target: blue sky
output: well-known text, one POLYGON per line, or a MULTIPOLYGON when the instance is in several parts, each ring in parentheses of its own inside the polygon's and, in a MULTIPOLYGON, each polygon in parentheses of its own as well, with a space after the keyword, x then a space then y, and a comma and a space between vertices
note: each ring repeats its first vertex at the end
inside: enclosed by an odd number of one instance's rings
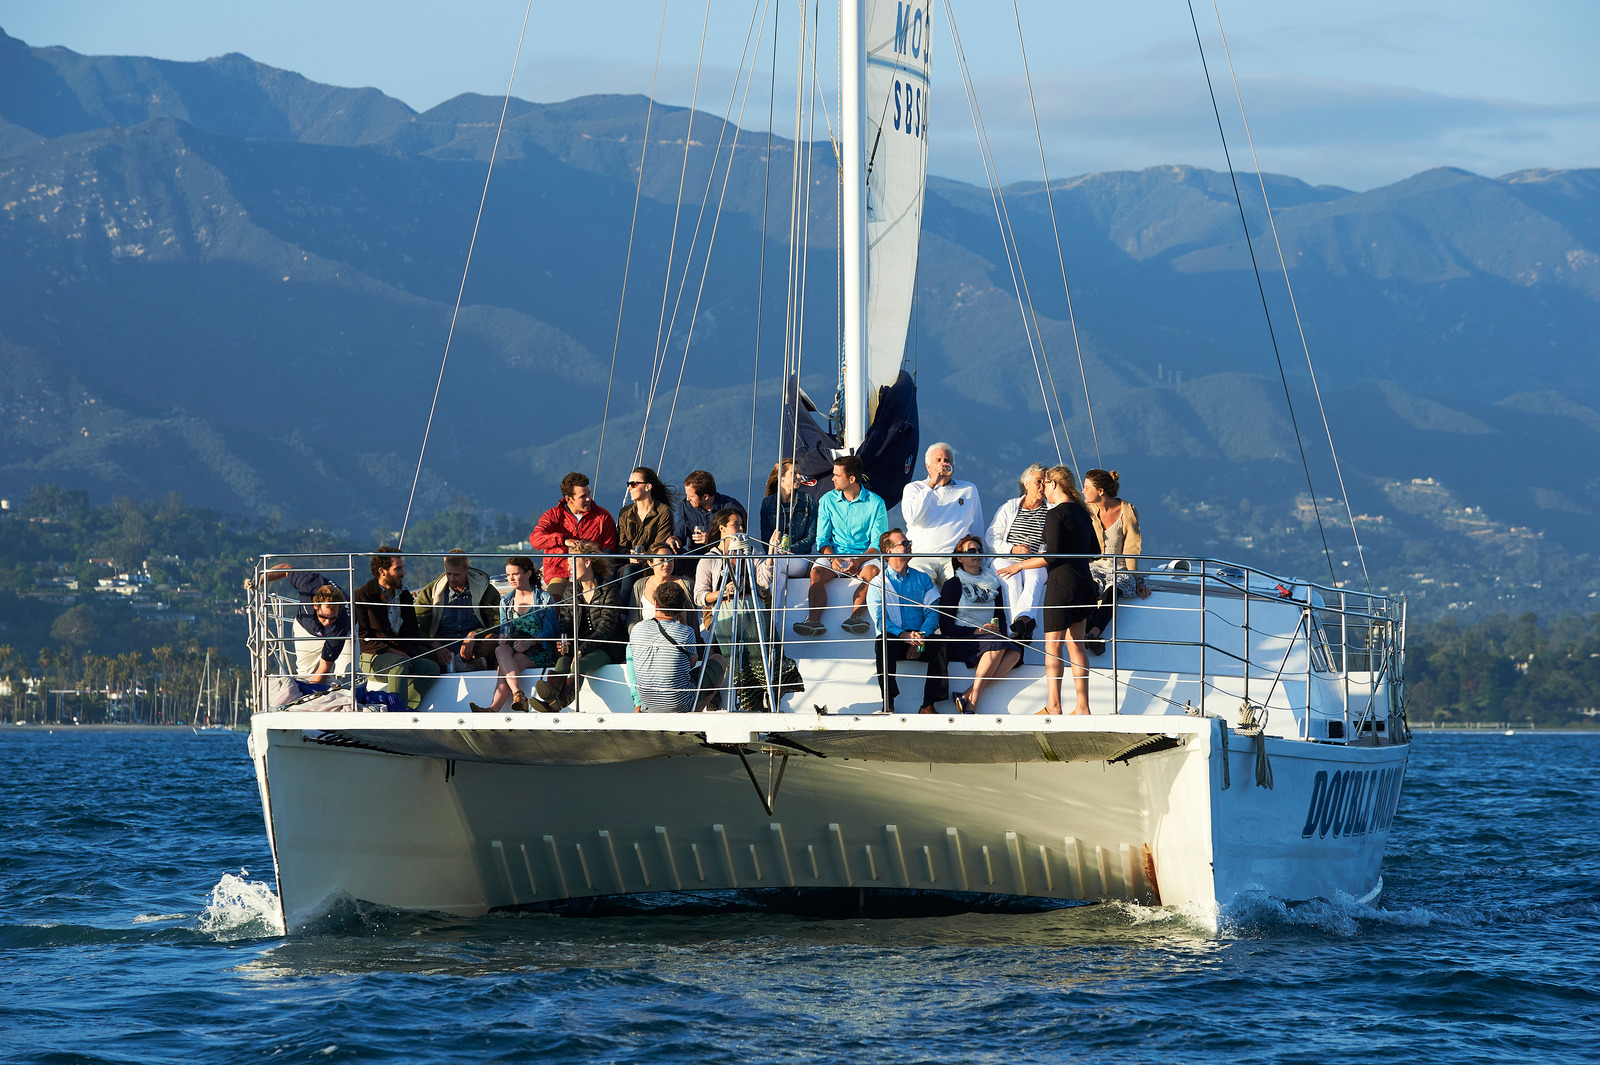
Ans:
MULTIPOLYGON (((1529 167, 1600 166, 1600 3, 1594 0, 1343 0, 1336 5, 1260 0, 1218 0, 1262 165, 1309 181, 1365 189, 1443 164, 1492 175, 1529 167)), ((504 93, 526 0, 333 0, 238 4, 194 0, 0 0, 0 28, 34 45, 59 45, 88 54, 135 54, 191 61, 235 51, 329 84, 374 86, 420 110, 465 91, 504 93)), ((1136 0, 1114 5, 1068 0, 1019 0, 1051 176, 1173 163, 1224 165, 1184 0, 1136 0)), ((662 6, 659 0, 555 3, 535 0, 515 94, 544 102, 592 92, 649 91, 662 6)), ((1037 178, 1039 165, 1009 0, 952 0, 986 123, 1005 180, 1037 178)), ((937 97, 930 169, 948 176, 981 181, 979 157, 944 24, 934 54, 937 97)), ((753 0, 711 0, 700 106, 723 110, 751 15, 753 0)), ((705 0, 666 0, 668 19, 656 95, 673 104, 691 101, 705 0)), ((1249 164, 1210 0, 1195 1, 1238 162, 1249 164)), ((796 0, 784 0, 779 53, 777 127, 792 126, 796 0)), ((764 127, 766 100, 757 88, 744 124, 764 127)), ((831 61, 832 13, 823 11, 824 66, 831 61)), ((758 80, 770 75, 769 39, 758 80)))

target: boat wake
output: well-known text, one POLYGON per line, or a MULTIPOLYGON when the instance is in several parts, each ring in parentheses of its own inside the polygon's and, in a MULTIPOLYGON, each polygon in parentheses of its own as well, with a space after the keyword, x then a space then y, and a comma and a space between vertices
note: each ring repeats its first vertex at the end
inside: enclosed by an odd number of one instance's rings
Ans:
POLYGON ((279 901, 269 884, 248 880, 249 872, 241 868, 239 875, 225 874, 212 889, 206 907, 199 916, 198 929, 219 941, 230 941, 277 937, 285 934, 279 901))
POLYGON ((1390 909, 1341 894, 1332 898, 1289 903, 1265 894, 1248 894, 1241 897, 1223 913, 1220 937, 1243 939, 1268 938, 1287 933, 1317 933, 1344 938, 1353 937, 1375 928, 1471 927, 1493 922, 1499 915, 1479 910, 1439 910, 1418 906, 1402 909, 1390 909))

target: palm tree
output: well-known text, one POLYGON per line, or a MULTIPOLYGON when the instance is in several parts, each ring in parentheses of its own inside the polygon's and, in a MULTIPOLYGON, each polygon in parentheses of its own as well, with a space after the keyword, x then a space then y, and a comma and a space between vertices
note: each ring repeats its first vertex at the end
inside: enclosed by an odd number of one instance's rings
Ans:
POLYGON ((17 691, 20 680, 15 676, 14 671, 17 660, 17 655, 11 645, 0 645, 0 678, 10 690, 13 696, 13 703, 12 718, 15 718, 18 705, 20 701, 17 691))

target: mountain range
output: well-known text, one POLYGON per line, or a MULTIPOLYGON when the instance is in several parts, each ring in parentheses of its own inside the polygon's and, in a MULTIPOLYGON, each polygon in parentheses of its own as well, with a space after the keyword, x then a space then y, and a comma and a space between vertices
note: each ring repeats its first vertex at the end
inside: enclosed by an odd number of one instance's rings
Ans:
MULTIPOLYGON (((807 297, 796 349, 807 389, 826 408, 837 376, 836 170, 830 142, 800 143, 636 96, 591 96, 548 105, 512 100, 495 150, 502 100, 465 94, 421 114, 376 90, 328 87, 234 54, 194 64, 34 47, 0 34, 0 495, 17 498, 38 482, 148 498, 177 488, 194 504, 344 531, 357 543, 400 527, 436 385, 439 390, 415 512, 460 508, 528 516, 548 506, 566 469, 600 470, 601 500, 610 503, 637 454, 670 479, 703 466, 734 496, 761 492, 793 286, 807 297), (804 233, 791 234, 791 185, 808 197, 804 233)), ((1174 166, 1005 185, 1001 204, 984 187, 930 177, 908 366, 919 379, 924 442, 946 438, 993 507, 1033 459, 1118 469, 1142 517, 1147 552, 1220 554, 1299 574, 1361 581, 1339 475, 1376 584, 1410 591, 1425 610, 1594 609, 1600 441, 1600 170, 1522 172, 1491 178, 1440 168, 1364 193, 1266 174, 1272 227, 1254 174, 1233 181, 1228 174, 1174 166), (997 209, 1010 221, 1024 272, 1015 277, 998 234, 997 209), (1044 395, 1065 414, 1065 432, 1052 430, 1044 395), (1029 308, 1040 324, 1036 346, 1021 327, 1029 308), (1342 466, 1330 462, 1324 416, 1342 466)))

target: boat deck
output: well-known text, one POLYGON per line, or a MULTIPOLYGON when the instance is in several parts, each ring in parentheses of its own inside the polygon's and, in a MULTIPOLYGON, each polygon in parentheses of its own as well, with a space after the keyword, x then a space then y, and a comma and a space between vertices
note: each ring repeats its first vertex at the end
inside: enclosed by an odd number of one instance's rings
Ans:
MULTIPOLYGON (((1119 599, 1103 654, 1089 658, 1092 731, 1185 733, 1194 720, 1218 716, 1234 728, 1255 725, 1280 738, 1343 742, 1394 742, 1389 640, 1395 627, 1388 616, 1374 613, 1372 598, 1330 609, 1325 591, 1220 563, 1194 562, 1194 571, 1143 572, 1150 597, 1119 599)), ((1037 715, 1046 702, 1042 636, 1023 648, 1023 664, 985 689, 976 714, 963 716, 948 697, 933 714, 918 714, 927 664, 899 663, 900 694, 890 726, 875 676, 873 636, 844 634, 839 625, 849 614, 849 586, 832 581, 821 637, 796 636, 791 623, 804 616, 806 581, 793 579, 762 635, 797 664, 805 690, 778 698, 776 713, 707 712, 691 714, 636 713, 624 665, 605 666, 580 684, 576 700, 559 714, 472 713, 470 704, 490 705, 497 679, 492 671, 448 674, 429 681, 419 707, 353 726, 348 717, 329 713, 352 708, 347 692, 335 692, 304 704, 271 726, 388 737, 375 747, 434 751, 435 740, 397 738, 437 734, 440 757, 485 757, 483 730, 525 739, 495 743, 529 753, 505 753, 515 760, 560 748, 552 735, 566 733, 636 733, 627 745, 637 758, 656 745, 662 753, 692 753, 698 743, 748 742, 757 734, 948 735, 959 745, 976 735, 1029 737, 1080 732, 1083 719, 1037 715)), ((948 669, 952 694, 969 690, 974 671, 956 661, 948 669)), ((1051 745, 1019 740, 1029 757, 1053 757, 1051 745)), ((544 671, 526 671, 520 685, 530 695, 544 671)), ((1063 681, 1063 704, 1073 705, 1071 672, 1063 681)), ((269 687, 281 664, 261 677, 269 687)), ((258 669, 272 664, 269 654, 259 656, 258 669)))

